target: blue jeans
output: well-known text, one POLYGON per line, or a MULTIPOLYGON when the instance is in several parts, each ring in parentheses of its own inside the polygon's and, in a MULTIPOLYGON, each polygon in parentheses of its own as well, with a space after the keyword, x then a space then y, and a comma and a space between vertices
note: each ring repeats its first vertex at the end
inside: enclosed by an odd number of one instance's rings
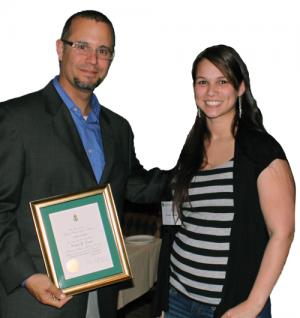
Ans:
POLYGON ((266 304, 263 309, 257 317, 258 318, 271 318, 271 303, 269 298, 266 304))
POLYGON ((214 312, 216 307, 214 306, 203 304, 191 299, 183 294, 177 291, 175 288, 171 287, 169 293, 169 309, 165 314, 165 318, 214 318, 214 312))
MULTIPOLYGON (((211 305, 206 304, 202 304, 196 301, 191 299, 183 294, 177 291, 175 288, 171 287, 169 293, 169 309, 165 314, 165 318, 213 318, 216 307, 211 305)), ((261 312, 256 318, 271 318, 271 304, 269 299, 261 312)))

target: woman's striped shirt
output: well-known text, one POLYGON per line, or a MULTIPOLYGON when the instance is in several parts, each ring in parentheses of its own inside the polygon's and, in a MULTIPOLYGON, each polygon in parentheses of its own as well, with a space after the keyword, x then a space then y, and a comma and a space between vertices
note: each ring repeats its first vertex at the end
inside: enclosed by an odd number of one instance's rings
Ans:
POLYGON ((188 190, 188 199, 182 204, 182 224, 177 234, 173 243, 171 255, 171 269, 170 284, 178 290, 189 297, 200 302, 214 305, 218 305, 221 301, 224 282, 226 274, 230 244, 230 239, 232 223, 234 216, 233 181, 233 159, 223 165, 210 170, 199 171, 193 178, 188 190))

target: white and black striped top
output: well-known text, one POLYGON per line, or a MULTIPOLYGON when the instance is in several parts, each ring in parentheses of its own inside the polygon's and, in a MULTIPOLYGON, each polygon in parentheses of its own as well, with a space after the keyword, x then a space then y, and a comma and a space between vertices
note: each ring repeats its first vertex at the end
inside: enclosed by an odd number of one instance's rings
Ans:
POLYGON ((210 170, 200 171, 193 177, 188 191, 189 197, 187 201, 182 204, 182 225, 175 238, 172 249, 171 258, 171 269, 170 284, 178 290, 189 297, 200 302, 213 305, 217 305, 221 302, 222 296, 222 291, 226 274, 230 244, 231 227, 234 216, 233 181, 233 159, 220 166, 210 170))

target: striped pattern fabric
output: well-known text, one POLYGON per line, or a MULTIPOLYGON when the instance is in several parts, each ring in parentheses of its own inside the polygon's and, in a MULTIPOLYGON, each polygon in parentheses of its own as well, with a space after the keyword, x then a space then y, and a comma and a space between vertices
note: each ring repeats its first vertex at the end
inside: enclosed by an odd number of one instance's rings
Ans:
POLYGON ((183 203, 182 208, 182 224, 180 229, 176 235, 172 248, 171 259, 171 269, 170 284, 179 291, 191 298, 200 302, 213 305, 217 305, 221 302, 230 246, 230 238, 232 222, 234 218, 233 181, 233 159, 222 165, 210 170, 199 171, 192 180, 188 192, 188 200, 183 203))

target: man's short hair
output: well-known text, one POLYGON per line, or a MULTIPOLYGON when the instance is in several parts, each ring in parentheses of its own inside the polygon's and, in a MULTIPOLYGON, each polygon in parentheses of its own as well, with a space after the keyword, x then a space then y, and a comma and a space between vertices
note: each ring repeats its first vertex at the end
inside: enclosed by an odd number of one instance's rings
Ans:
POLYGON ((62 34, 61 35, 61 39, 68 39, 70 29, 72 22, 74 19, 79 17, 94 20, 98 22, 102 22, 105 23, 110 26, 112 34, 113 44, 113 48, 115 45, 115 35, 114 28, 111 21, 109 20, 107 16, 102 13, 98 11, 92 10, 84 10, 86 11, 81 11, 74 14, 67 20, 63 28, 62 34))

